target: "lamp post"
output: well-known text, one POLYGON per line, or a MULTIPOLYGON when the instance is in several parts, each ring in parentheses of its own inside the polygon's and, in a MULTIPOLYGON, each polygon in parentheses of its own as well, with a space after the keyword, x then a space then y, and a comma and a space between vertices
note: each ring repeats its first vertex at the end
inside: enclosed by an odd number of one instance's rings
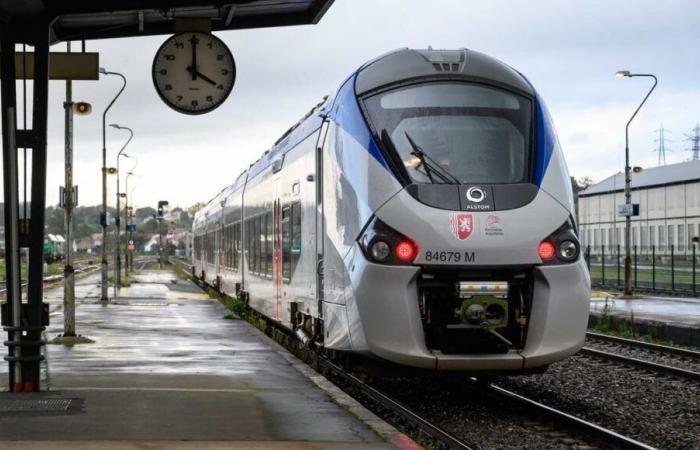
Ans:
POLYGON ((115 259, 115 295, 119 287, 121 287, 121 259, 120 210, 120 181, 119 177, 120 157, 130 158, 131 157, 123 152, 132 139, 133 137, 133 130, 128 127, 121 126, 117 124, 110 124, 110 127, 120 130, 126 130, 130 133, 129 137, 117 155, 116 194, 116 212, 115 216, 116 234, 115 259))
POLYGON ((106 148, 106 117, 107 113, 124 90, 126 86, 126 79, 121 73, 108 71, 100 67, 99 72, 106 75, 117 75, 122 79, 123 84, 116 95, 104 110, 102 118, 102 138, 103 142, 102 157, 102 205, 101 224, 102 228, 101 269, 101 302, 108 302, 108 268, 106 242, 107 242, 107 185, 106 148))
MULTIPOLYGON (((128 214, 129 208, 128 201, 129 197, 127 193, 129 192, 128 183, 129 177, 134 175, 133 171, 138 164, 138 160, 134 157, 130 157, 136 160, 134 167, 128 172, 125 178, 125 190, 124 194, 125 200, 124 213, 125 233, 129 226, 129 219, 128 214)), ((128 244, 124 251, 124 271, 125 275, 128 275, 129 267, 129 255, 128 244)), ((128 241, 131 241, 132 236, 132 232, 128 230, 128 241)))
POLYGON ((632 296, 631 257, 631 217, 632 213, 631 190, 631 170, 629 156, 629 128, 630 124, 655 88, 658 82, 657 77, 652 74, 634 74, 627 70, 623 70, 616 73, 617 77, 625 77, 629 78, 636 77, 647 77, 653 79, 653 84, 648 92, 630 118, 626 125, 625 132, 625 203, 626 207, 625 216, 625 279, 624 296, 632 296))
MULTIPOLYGON (((134 184, 128 192, 128 196, 131 200, 131 206, 127 209, 129 210, 129 214, 133 223, 134 214, 133 209, 133 205, 135 205, 134 196, 133 192, 134 192, 136 186, 134 184)), ((130 261, 129 265, 131 273, 133 270, 133 252, 129 256, 130 261)), ((140 177, 132 171, 131 175, 136 177, 137 181, 140 177)), ((130 231, 130 239, 132 238, 132 234, 130 231)))

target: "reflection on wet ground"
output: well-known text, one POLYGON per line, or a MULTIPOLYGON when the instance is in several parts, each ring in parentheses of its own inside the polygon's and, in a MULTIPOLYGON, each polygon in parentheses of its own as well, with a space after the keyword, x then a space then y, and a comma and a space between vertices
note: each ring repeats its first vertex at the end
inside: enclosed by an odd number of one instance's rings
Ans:
MULTIPOLYGON (((208 297, 189 281, 179 279, 170 271, 146 270, 137 275, 131 286, 124 288, 107 304, 99 303, 99 273, 80 280, 76 289, 79 300, 76 316, 77 331, 96 342, 74 346, 46 345, 47 362, 43 368, 43 388, 49 391, 31 396, 71 398, 79 400, 79 410, 63 414, 35 414, 31 419, 32 425, 0 412, 0 439, 99 439, 236 440, 273 441, 302 441, 355 444, 362 447, 385 444, 364 424, 330 400, 328 395, 295 369, 261 333, 244 321, 222 319, 226 312, 218 301, 208 297), (32 430, 43 429, 40 437, 32 430)), ((62 332, 62 291, 62 287, 46 290, 46 300, 51 306, 51 324, 45 333, 49 339, 62 332)), ((0 366, 0 387, 7 384, 7 365, 0 366)))
MULTIPOLYGON (((607 301, 610 314, 628 318, 632 316, 637 319, 656 321, 687 326, 700 327, 700 299, 659 297, 643 296, 636 299, 628 300, 612 298, 607 301)), ((600 313, 604 310, 606 303, 605 298, 596 298, 591 300, 591 312, 600 313)))

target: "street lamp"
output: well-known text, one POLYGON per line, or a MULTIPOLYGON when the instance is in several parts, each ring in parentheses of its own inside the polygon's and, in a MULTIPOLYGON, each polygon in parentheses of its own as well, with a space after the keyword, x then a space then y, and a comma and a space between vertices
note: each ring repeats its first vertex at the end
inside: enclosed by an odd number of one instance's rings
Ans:
POLYGON ((99 68, 99 73, 106 75, 114 75, 118 76, 122 79, 123 84, 115 96, 105 109, 102 118, 102 138, 103 142, 102 157, 102 205, 101 224, 102 228, 101 271, 101 302, 108 302, 108 268, 106 244, 107 238, 107 194, 106 139, 106 117, 107 113, 124 90, 127 82, 125 77, 121 73, 108 71, 103 68, 99 68))
POLYGON ((616 76, 628 78, 637 77, 647 77, 653 79, 653 84, 648 92, 627 123, 625 130, 625 203, 626 207, 625 214, 625 278, 624 296, 632 296, 631 261, 631 217, 632 213, 631 192, 631 170, 629 156, 629 128, 630 124, 655 88, 658 82, 657 76, 650 74, 636 74, 626 70, 616 72, 616 76))
MULTIPOLYGON (((136 160, 136 163, 132 169, 127 174, 125 180, 125 192, 121 195, 123 195, 125 199, 124 214, 125 232, 129 226, 128 213, 129 210, 128 201, 129 198, 127 194, 129 191, 128 187, 128 183, 129 177, 134 175, 133 171, 138 164, 138 160, 134 157, 129 157, 136 160)), ((129 267, 129 255, 128 244, 124 250, 125 271, 124 269, 125 275, 129 274, 128 273, 129 267)), ((128 241, 131 241, 132 237, 132 232, 128 230, 128 241)), ((119 211, 116 212, 119 213, 119 211)))
POLYGON ((116 228, 116 235, 115 258, 116 263, 115 268, 115 283, 114 288, 116 297, 117 293, 117 289, 121 286, 121 254, 120 215, 120 182, 119 177, 120 157, 130 158, 131 157, 123 152, 132 139, 133 137, 133 130, 128 127, 121 126, 117 124, 110 124, 110 127, 120 130, 126 130, 130 133, 129 137, 117 155, 117 166, 116 189, 117 193, 116 210, 116 216, 115 220, 116 228))
MULTIPOLYGON (((130 176, 134 176, 138 181, 139 175, 133 172, 133 170, 138 164, 138 159, 131 171, 127 174, 126 183, 126 190, 128 193, 127 199, 131 199, 131 206, 127 206, 126 210, 127 210, 126 214, 133 220, 134 215, 133 212, 133 205, 135 205, 134 196, 135 185, 131 187, 131 189, 128 188, 128 180, 130 176)), ((129 270, 133 273, 133 253, 128 253, 129 265, 129 270)), ((129 232, 129 239, 133 238, 132 232, 129 232)))

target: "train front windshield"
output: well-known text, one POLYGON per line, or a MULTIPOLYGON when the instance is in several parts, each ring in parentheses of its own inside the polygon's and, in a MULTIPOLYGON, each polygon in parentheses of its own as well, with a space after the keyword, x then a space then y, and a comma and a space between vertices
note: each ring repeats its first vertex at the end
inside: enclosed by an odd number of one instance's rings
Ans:
POLYGON ((396 153, 413 183, 523 183, 529 181, 529 174, 532 133, 532 105, 529 99, 505 90, 475 84, 452 82, 431 82, 400 88, 370 97, 365 102, 370 121, 388 150, 396 153))

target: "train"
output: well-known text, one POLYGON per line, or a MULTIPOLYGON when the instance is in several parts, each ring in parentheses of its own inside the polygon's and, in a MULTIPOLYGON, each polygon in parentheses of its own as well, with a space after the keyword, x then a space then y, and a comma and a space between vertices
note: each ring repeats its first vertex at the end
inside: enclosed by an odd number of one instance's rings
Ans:
POLYGON ((44 261, 50 264, 55 262, 64 260, 65 257, 66 243, 65 239, 61 235, 47 234, 44 237, 43 253, 44 261))
POLYGON ((395 369, 414 369, 418 371, 514 374, 538 372, 578 351, 583 346, 589 311, 590 277, 582 255, 569 173, 550 116, 542 98, 523 74, 491 56, 468 49, 442 50, 430 49, 399 49, 365 63, 286 132, 267 151, 205 205, 193 218, 192 274, 225 294, 242 298, 250 308, 326 352, 395 369))

